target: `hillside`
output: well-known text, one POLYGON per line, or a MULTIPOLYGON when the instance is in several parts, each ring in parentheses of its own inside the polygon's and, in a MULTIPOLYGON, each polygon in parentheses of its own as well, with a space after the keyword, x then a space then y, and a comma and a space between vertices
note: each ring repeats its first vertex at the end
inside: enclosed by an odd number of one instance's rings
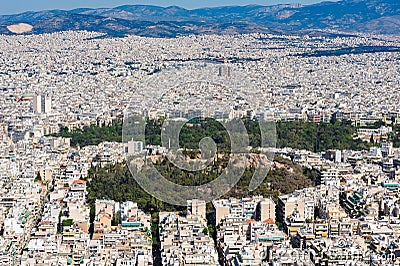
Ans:
POLYGON ((101 32, 111 36, 123 36, 127 34, 154 37, 172 37, 189 34, 226 34, 260 32, 271 33, 299 33, 322 34, 321 31, 332 30, 337 30, 345 32, 363 32, 389 34, 400 34, 400 0, 343 0, 336 2, 323 2, 316 4, 304 6, 298 4, 266 6, 257 5, 204 8, 190 10, 176 6, 164 7, 145 5, 126 5, 113 8, 107 8, 91 9, 85 8, 70 10, 52 10, 0 16, 0 34, 15 34, 6 27, 14 24, 23 23, 30 24, 33 28, 28 34, 48 33, 69 30, 84 30, 101 32))

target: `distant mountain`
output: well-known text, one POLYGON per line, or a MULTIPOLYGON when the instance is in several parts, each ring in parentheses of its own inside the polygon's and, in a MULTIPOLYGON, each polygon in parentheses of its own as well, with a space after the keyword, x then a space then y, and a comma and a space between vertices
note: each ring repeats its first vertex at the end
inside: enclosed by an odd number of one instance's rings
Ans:
POLYGON ((400 34, 400 0, 343 0, 336 2, 324 2, 312 5, 303 6, 299 4, 266 6, 255 5, 241 6, 230 6, 189 10, 176 6, 164 7, 145 5, 126 5, 113 8, 101 8, 97 9, 83 8, 66 11, 62 10, 54 10, 35 12, 26 12, 21 14, 0 16, 0 34, 13 34, 8 26, 19 23, 25 23, 34 27, 27 33, 48 33, 67 30, 85 30, 102 32, 112 36, 123 36, 127 34, 134 34, 142 36, 163 37, 171 37, 188 34, 213 33, 219 34, 232 33, 267 32, 273 33, 282 32, 313 32, 328 29, 333 29, 350 32, 356 31, 387 34, 400 34))
POLYGON ((399 17, 400 13, 400 0, 344 0, 337 2, 324 2, 308 6, 304 6, 282 22, 293 29, 319 28, 322 29, 336 29, 344 31, 360 31, 382 33, 400 33, 399 29, 400 23, 399 17))

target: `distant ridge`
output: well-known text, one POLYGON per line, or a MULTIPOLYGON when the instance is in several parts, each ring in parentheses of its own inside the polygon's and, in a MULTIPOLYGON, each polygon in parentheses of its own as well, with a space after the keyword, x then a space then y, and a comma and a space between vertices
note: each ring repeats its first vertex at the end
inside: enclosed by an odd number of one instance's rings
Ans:
POLYGON ((15 34, 8 29, 11 24, 26 23, 33 27, 27 34, 49 33, 68 30, 80 30, 97 31, 113 36, 123 36, 127 34, 133 34, 152 37, 172 37, 189 34, 226 34, 260 32, 272 33, 295 32, 316 32, 326 30, 338 30, 344 32, 362 32, 386 34, 400 34, 400 0, 343 0, 338 2, 323 2, 311 5, 290 4, 269 6, 254 5, 240 6, 228 6, 209 8, 203 8, 190 10, 175 6, 163 7, 147 5, 126 5, 113 8, 81 8, 70 10, 51 10, 35 12, 25 12, 20 14, 0 16, 0 34, 15 34))

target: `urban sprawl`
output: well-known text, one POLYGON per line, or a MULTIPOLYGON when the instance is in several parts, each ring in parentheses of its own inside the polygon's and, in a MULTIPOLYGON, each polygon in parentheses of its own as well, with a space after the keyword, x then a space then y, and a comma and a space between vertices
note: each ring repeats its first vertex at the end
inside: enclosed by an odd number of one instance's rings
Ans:
MULTIPOLYGON (((0 36, 0 237, 0 265, 155 265, 154 241, 160 241, 161 265, 400 265, 400 187, 399 179, 400 151, 386 137, 400 120, 400 52, 351 52, 351 47, 391 47, 399 45, 399 37, 361 35, 332 37, 286 36, 262 34, 185 36, 174 38, 152 38, 132 36, 121 38, 109 38, 93 32, 63 32, 50 34, 19 36, 0 36), (368 126, 382 120, 381 128, 362 128, 355 137, 368 141, 374 136, 376 144, 366 151, 330 150, 319 153, 287 147, 274 150, 276 154, 317 172, 314 187, 301 189, 273 200, 263 196, 217 199, 212 202, 213 219, 207 219, 207 203, 200 199, 188 200, 186 213, 159 211, 157 227, 152 226, 152 215, 142 211, 135 201, 118 202, 101 198, 95 199, 94 220, 90 219, 87 182, 88 173, 92 166, 124 163, 128 153, 141 152, 149 147, 137 143, 103 142, 96 146, 72 147, 68 138, 49 136, 67 128, 71 130, 91 125, 107 125, 123 117, 125 109, 133 103, 150 118, 168 116, 168 106, 177 101, 182 101, 188 95, 202 94, 204 100, 184 105, 178 116, 200 115, 195 104, 206 105, 205 101, 229 104, 229 112, 220 116, 283 121, 303 120, 318 123, 329 123, 332 119, 352 121, 356 125, 368 126), (194 66, 205 63, 220 66, 217 75, 233 78, 240 74, 246 76, 252 85, 252 91, 234 91, 218 86, 208 92, 188 85, 184 91, 171 90, 177 83, 151 89, 139 86, 174 68, 189 76, 194 66), (258 111, 249 110, 244 101, 249 96, 258 111)), ((169 151, 166 147, 158 147, 163 154, 169 151)))

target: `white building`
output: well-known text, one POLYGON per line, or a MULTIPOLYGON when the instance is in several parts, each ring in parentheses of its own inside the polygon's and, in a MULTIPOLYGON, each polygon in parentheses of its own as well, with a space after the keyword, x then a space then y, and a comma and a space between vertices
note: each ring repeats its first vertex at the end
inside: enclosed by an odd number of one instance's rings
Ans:
POLYGON ((127 146, 125 150, 127 154, 134 154, 141 153, 143 150, 143 142, 139 141, 128 141, 127 146))
POLYGON ((37 95, 33 97, 33 111, 36 113, 45 113, 47 114, 51 112, 52 106, 52 102, 50 97, 43 95, 37 95))

